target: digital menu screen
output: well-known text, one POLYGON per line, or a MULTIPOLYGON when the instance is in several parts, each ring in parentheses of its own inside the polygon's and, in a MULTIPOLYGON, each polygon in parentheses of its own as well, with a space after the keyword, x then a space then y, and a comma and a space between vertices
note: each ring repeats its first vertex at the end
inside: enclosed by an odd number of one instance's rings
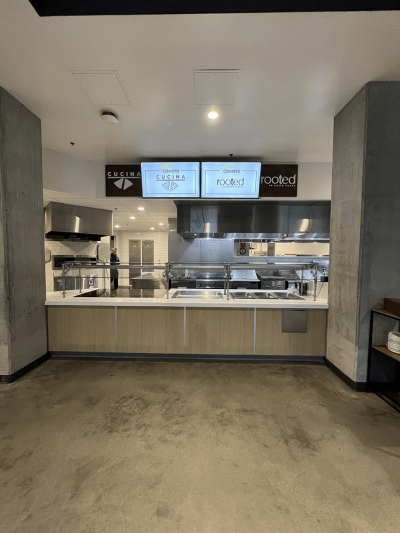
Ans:
POLYGON ((145 198, 198 198, 200 195, 200 164, 197 162, 170 162, 159 163, 141 163, 142 189, 142 196, 145 198))
POLYGON ((246 199, 259 197, 260 174, 261 170, 261 162, 210 162, 206 163, 202 163, 201 182, 201 198, 241 198, 246 199))

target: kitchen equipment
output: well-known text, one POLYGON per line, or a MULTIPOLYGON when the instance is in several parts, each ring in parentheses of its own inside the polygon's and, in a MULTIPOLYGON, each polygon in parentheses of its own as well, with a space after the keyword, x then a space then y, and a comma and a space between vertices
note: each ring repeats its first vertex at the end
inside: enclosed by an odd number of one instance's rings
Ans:
POLYGON ((288 283, 285 277, 281 276, 266 276, 261 274, 257 274, 261 282, 261 289, 266 290, 270 289, 279 290, 286 290, 288 287, 288 283))
POLYGON ((171 279, 170 282, 170 288, 173 289, 180 288, 195 289, 196 287, 196 280, 181 278, 183 279, 171 279))
POLYGON ((77 264, 76 267, 74 266, 71 268, 79 268, 79 264, 87 266, 92 264, 96 266, 96 257, 92 256, 68 255, 52 255, 52 270, 62 270, 63 263, 68 263, 77 264))
POLYGON ((222 294, 221 292, 213 291, 200 291, 196 292, 192 291, 176 291, 172 297, 173 298, 184 298, 207 299, 222 299, 222 294))
POLYGON ((231 288, 234 289, 242 288, 251 289, 253 288, 258 289, 259 287, 259 281, 255 270, 245 269, 241 270, 231 270, 231 288))
POLYGON ((255 291, 251 293, 258 299, 277 299, 277 295, 276 297, 273 293, 263 292, 257 292, 255 291))
POLYGON ((305 300, 306 299, 302 297, 294 294, 292 293, 281 292, 281 293, 276 292, 278 293, 273 292, 275 293, 270 293, 272 294, 278 298, 281 299, 303 300, 305 300))
POLYGON ((231 293, 231 297, 234 299, 256 299, 255 295, 253 293, 249 292, 234 292, 236 293, 231 293))
MULTIPOLYGON (((306 295, 308 290, 308 284, 304 282, 303 283, 303 287, 301 290, 301 282, 294 282, 294 288, 298 290, 300 295, 301 294, 306 295)), ((290 283, 289 281, 289 285, 290 287, 290 283)))
POLYGON ((224 289, 224 285, 225 281, 224 274, 222 270, 218 271, 212 271, 200 273, 196 277, 196 289, 202 288, 206 289, 213 288, 224 289))
MULTIPOLYGON (((93 288, 98 288, 98 280, 97 276, 85 275, 80 277, 82 278, 71 276, 65 276, 65 290, 75 290, 93 288)), ((54 276, 54 291, 63 291, 63 276, 54 276)))

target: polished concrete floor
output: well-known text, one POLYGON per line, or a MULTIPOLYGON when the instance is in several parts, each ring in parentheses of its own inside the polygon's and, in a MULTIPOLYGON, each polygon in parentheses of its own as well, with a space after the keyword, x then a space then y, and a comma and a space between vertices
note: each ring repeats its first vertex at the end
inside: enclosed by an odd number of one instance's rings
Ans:
POLYGON ((344 533, 394 533, 400 531, 400 415, 375 395, 353 392, 324 366, 287 365, 79 361, 49 360, 13 385, 0 385, 0 530, 9 533, 291 533, 327 532, 344 533))

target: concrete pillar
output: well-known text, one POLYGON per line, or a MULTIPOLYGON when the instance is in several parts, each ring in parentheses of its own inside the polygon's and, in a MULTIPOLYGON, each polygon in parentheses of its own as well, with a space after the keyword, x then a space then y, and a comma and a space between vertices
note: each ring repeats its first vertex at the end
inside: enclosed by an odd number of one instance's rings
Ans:
POLYGON ((359 384, 366 383, 367 372, 370 308, 383 306, 383 298, 388 297, 400 298, 400 82, 370 82, 335 116, 334 131, 329 294, 329 306, 327 341, 327 359, 359 388, 359 384))
POLYGON ((0 87, 0 381, 11 381, 26 367, 47 354, 47 338, 45 304, 44 227, 42 171, 41 124, 39 119, 6 91, 0 87))

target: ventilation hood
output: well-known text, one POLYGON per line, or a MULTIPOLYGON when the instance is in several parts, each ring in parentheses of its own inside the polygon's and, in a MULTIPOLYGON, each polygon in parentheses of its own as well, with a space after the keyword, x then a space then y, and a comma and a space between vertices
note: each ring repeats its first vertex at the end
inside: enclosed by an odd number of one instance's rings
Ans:
POLYGON ((100 241, 101 237, 112 235, 112 212, 107 210, 50 202, 45 209, 45 237, 49 240, 93 241, 100 241))
POLYGON ((198 202, 176 201, 177 211, 177 233, 184 238, 215 238, 264 239, 268 241, 315 241, 328 242, 330 230, 330 202, 263 202, 198 202))

